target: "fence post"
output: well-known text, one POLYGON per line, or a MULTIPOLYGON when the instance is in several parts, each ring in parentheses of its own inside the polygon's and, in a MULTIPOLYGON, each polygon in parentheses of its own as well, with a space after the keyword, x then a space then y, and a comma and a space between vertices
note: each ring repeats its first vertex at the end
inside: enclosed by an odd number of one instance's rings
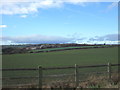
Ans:
POLYGON ((39 84, 38 88, 41 90, 42 88, 42 66, 38 66, 38 84, 39 84))
POLYGON ((111 63, 108 62, 108 70, 107 68, 108 72, 108 79, 111 80, 111 63))
POLYGON ((77 87, 79 83, 79 76, 78 71, 78 67, 75 63, 75 87, 77 87))

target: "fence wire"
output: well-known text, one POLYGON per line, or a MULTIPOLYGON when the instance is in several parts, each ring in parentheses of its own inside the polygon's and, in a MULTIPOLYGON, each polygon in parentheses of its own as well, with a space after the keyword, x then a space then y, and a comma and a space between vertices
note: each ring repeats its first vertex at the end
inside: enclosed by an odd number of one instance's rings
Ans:
MULTIPOLYGON (((74 68, 63 69, 65 68, 61 69, 52 69, 44 70, 43 68, 42 73, 42 77, 39 77, 39 73, 40 74, 38 69, 36 70, 32 70, 26 71, 28 70, 22 71, 3 71, 2 74, 3 74, 2 77, 2 83, 3 89, 5 86, 5 88, 7 87, 12 88, 16 87, 25 88, 39 88, 40 82, 39 83, 39 78, 41 78, 42 82, 42 87, 46 87, 46 88, 54 86, 55 87, 59 86, 63 87, 68 85, 74 86, 76 85, 75 76, 76 78, 75 72, 75 68, 73 67, 74 68)), ((97 67, 93 68, 78 68, 77 77, 78 84, 79 84, 85 81, 91 80, 91 78, 95 76, 98 77, 102 76, 106 77, 108 76, 107 67, 97 67)), ((112 66, 112 72, 110 73, 118 73, 118 66, 114 66, 113 68, 112 66)))

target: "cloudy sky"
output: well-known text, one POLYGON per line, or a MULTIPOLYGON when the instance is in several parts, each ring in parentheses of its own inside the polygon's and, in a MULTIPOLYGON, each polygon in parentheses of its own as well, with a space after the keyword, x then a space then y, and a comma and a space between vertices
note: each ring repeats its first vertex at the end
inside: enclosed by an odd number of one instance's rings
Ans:
POLYGON ((104 0, 2 0, 1 2, 0 9, 0 13, 2 20, 2 22, 0 22, 0 30, 2 34, 0 38, 2 38, 2 42, 0 41, 1 44, 14 44, 43 43, 84 43, 101 44, 105 43, 110 44, 118 43, 118 0, 107 0, 107 2, 104 0))

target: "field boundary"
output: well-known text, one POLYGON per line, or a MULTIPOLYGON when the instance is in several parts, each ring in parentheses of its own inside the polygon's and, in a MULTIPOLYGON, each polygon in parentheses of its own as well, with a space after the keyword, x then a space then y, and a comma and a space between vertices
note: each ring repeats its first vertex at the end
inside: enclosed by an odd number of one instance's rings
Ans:
MULTIPOLYGON (((46 76, 43 76, 43 71, 46 70, 50 70, 65 69, 74 69, 74 74, 70 74, 73 75, 74 75, 74 80, 76 88, 77 87, 79 83, 79 73, 78 69, 81 68, 89 68, 102 67, 106 67, 107 69, 106 70, 108 78, 109 81, 111 78, 112 71, 111 67, 114 66, 120 66, 120 64, 113 64, 109 63, 107 64, 96 65, 92 65, 80 66, 75 64, 75 66, 71 66, 59 67, 45 67, 39 66, 36 68, 13 68, 15 69, 11 68, 12 69, 8 68, 4 68, 0 69, 2 71, 6 71, 4 72, 9 71, 36 71, 34 70, 38 71, 38 76, 36 77, 12 77, 14 78, 4 77, 2 78, 3 80, 8 78, 9 79, 13 79, 26 78, 30 79, 31 78, 38 78, 38 87, 41 88, 42 86, 42 82, 43 84, 42 79, 46 76)), ((53 77, 57 77, 66 75, 68 74, 60 74, 58 75, 45 75, 48 76, 53 77)))
POLYGON ((117 46, 80 46, 82 47, 78 46, 80 47, 73 47, 75 48, 70 47, 72 48, 66 47, 54 48, 50 49, 52 48, 42 49, 36 50, 32 50, 28 53, 38 53, 51 52, 61 51, 70 50, 76 50, 83 49, 87 49, 100 48, 112 48, 117 46))
MULTIPOLYGON (((31 70, 35 71, 33 70, 39 70, 39 68, 3 68, 1 69, 0 70, 1 71, 23 71, 27 70, 28 72, 28 70, 33 71, 31 70)), ((76 67, 74 66, 67 66, 63 67, 42 67, 42 70, 48 70, 61 69, 70 69, 71 68, 72 69, 76 67)), ((102 64, 100 65, 87 65, 81 66, 82 65, 78 66, 80 65, 76 66, 79 68, 86 68, 90 67, 88 68, 101 67, 105 67, 109 65, 105 64, 102 64)), ((111 66, 120 66, 120 64, 111 64, 111 66)))

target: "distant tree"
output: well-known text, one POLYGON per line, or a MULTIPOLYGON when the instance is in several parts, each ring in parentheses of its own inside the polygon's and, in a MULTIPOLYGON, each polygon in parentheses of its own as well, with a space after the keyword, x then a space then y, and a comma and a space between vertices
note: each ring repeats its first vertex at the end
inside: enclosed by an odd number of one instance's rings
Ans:
POLYGON ((25 53, 29 51, 24 48, 20 48, 10 47, 6 47, 8 48, 3 48, 2 50, 2 54, 10 54, 21 53, 25 53))
POLYGON ((9 47, 7 48, 2 49, 2 53, 5 54, 12 54, 14 49, 14 48, 9 47))

